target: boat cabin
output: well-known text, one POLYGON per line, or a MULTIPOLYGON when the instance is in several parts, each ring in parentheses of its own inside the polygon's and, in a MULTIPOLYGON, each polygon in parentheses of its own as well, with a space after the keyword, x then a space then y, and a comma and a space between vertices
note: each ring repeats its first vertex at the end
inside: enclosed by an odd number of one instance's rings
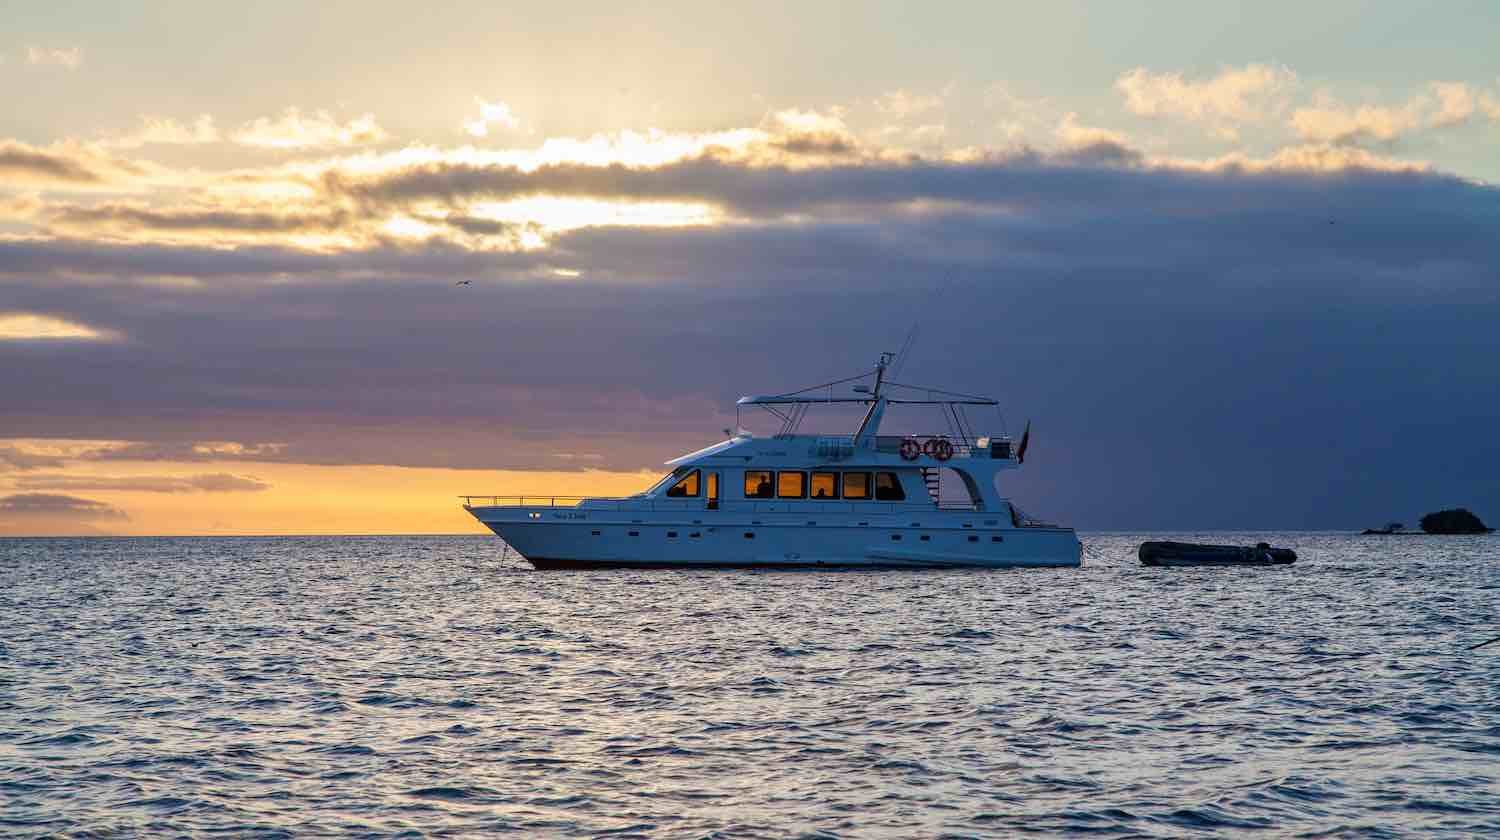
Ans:
POLYGON ((978 436, 965 413, 972 406, 998 406, 994 399, 893 383, 885 377, 888 355, 883 356, 875 371, 874 387, 855 386, 847 396, 836 393, 833 388, 870 374, 787 394, 740 398, 736 407, 756 406, 783 420, 779 433, 762 439, 742 430, 726 440, 668 462, 674 470, 642 495, 653 500, 699 501, 710 511, 731 503, 754 503, 757 510, 812 510, 818 505, 837 503, 840 510, 907 505, 971 511, 1007 511, 1009 506, 996 487, 999 472, 1017 467, 1024 452, 1006 436, 978 436), (943 434, 895 436, 877 434, 888 407, 895 405, 938 406, 949 427, 943 434), (849 404, 865 407, 864 418, 853 436, 799 435, 798 428, 811 406, 849 404))

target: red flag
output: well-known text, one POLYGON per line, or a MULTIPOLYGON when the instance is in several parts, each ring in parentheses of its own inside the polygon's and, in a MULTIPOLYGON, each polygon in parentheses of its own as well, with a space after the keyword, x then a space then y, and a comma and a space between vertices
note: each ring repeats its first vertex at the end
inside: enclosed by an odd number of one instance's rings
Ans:
POLYGON ((1024 463, 1025 454, 1029 443, 1030 425, 1029 419, 1026 424, 1024 432, 1017 451, 1017 457, 1018 463, 1024 463))

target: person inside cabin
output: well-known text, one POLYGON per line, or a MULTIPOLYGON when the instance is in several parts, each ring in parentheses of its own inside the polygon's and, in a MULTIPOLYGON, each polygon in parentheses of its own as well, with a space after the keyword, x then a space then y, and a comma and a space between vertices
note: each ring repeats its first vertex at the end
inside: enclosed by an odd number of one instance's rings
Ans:
POLYGON ((829 497, 826 488, 822 487, 818 487, 813 498, 824 499, 829 497))
POLYGON ((761 478, 756 490, 756 497, 761 498, 768 498, 772 497, 772 486, 768 478, 761 478))

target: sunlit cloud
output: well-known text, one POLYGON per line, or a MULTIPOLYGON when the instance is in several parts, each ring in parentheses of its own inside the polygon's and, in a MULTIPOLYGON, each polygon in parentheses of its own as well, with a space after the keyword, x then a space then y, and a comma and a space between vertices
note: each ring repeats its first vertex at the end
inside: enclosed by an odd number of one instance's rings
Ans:
POLYGON ((324 241, 318 237, 328 237, 337 242, 350 242, 349 215, 338 208, 276 209, 269 205, 243 207, 227 206, 183 207, 160 209, 141 203, 112 202, 88 205, 62 204, 51 209, 46 221, 51 231, 133 241, 243 243, 272 240, 324 241))
POLYGON ((287 449, 287 444, 278 442, 204 441, 192 440, 167 442, 102 440, 49 441, 26 440, 22 444, 29 451, 51 452, 72 461, 129 462, 173 462, 196 463, 216 461, 260 461, 281 459, 287 449))
POLYGON ((1280 113, 1286 106, 1285 93, 1296 84, 1297 76, 1289 68, 1254 63, 1238 68, 1226 68, 1211 78, 1194 80, 1177 73, 1154 73, 1140 66, 1116 79, 1114 87, 1125 99, 1126 108, 1137 115, 1150 117, 1173 116, 1211 124, 1220 135, 1232 139, 1237 136, 1237 124, 1263 121, 1280 113))
POLYGON ((1433 167, 1426 161, 1391 157, 1357 146, 1326 143, 1308 143, 1282 147, 1270 155, 1257 157, 1238 150, 1207 160, 1177 159, 1171 164, 1176 168, 1187 171, 1302 174, 1311 175, 1358 171, 1381 172, 1429 172, 1433 167))
POLYGON ((385 140, 388 136, 369 113, 341 123, 325 110, 305 115, 296 108, 289 108, 278 118, 261 117, 247 123, 230 136, 233 141, 244 146, 284 150, 373 144, 385 140))
POLYGON ((532 223, 550 232, 559 232, 594 226, 675 227, 713 224, 721 215, 711 206, 703 203, 648 201, 637 202, 582 198, 539 196, 503 202, 479 202, 470 207, 471 214, 478 218, 517 224, 532 223))
POLYGON ((28 46, 25 52, 25 60, 28 65, 61 67, 71 70, 76 69, 83 64, 83 49, 77 46, 62 48, 52 47, 28 46))
POLYGON ((141 125, 130 132, 103 140, 100 144, 108 147, 132 149, 148 145, 191 145, 217 142, 222 139, 211 115, 203 114, 191 123, 182 123, 173 119, 148 116, 142 117, 141 125))
POLYGON ((93 328, 83 324, 51 316, 22 312, 0 312, 0 341, 87 341, 108 340, 117 337, 112 332, 93 328))
MULTIPOLYGON (((351 148, 388 138, 370 115, 342 122, 325 111, 289 111, 223 132, 208 113, 188 122, 148 115, 130 132, 91 143, 68 140, 41 146, 0 139, 0 171, 11 191, 0 190, 0 235, 47 241, 212 250, 186 257, 194 270, 225 274, 237 249, 248 259, 298 264, 295 254, 364 256, 366 266, 404 254, 416 259, 513 256, 503 270, 533 278, 552 276, 546 255, 565 234, 592 228, 638 230, 777 223, 869 222, 882 212, 931 213, 992 203, 981 195, 923 191, 938 180, 990 179, 998 172, 1056 168, 1138 168, 1162 172, 1329 172, 1343 169, 1422 170, 1428 163, 1396 154, 1390 143, 1408 133, 1467 122, 1497 106, 1486 90, 1463 82, 1440 82, 1403 106, 1345 106, 1325 93, 1272 128, 1297 132, 1291 145, 1211 157, 1166 155, 1158 138, 1144 145, 1119 128, 993 84, 984 91, 983 119, 1000 119, 998 145, 957 145, 947 115, 956 86, 932 94, 900 88, 856 103, 871 120, 859 121, 844 107, 772 109, 754 125, 695 132, 645 129, 454 147, 415 143, 398 148, 351 148), (117 156, 112 150, 224 142, 296 152, 267 163, 258 155, 239 167, 172 166, 117 156)), ((1297 76, 1285 67, 1251 64, 1199 79, 1135 68, 1115 81, 1132 113, 1199 120, 1212 129, 1262 122, 1283 111, 1297 76)), ((203 290, 204 277, 165 263, 120 279, 157 289, 203 290)), ((507 103, 477 100, 476 130, 516 129, 522 124, 507 103)), ((216 161, 243 151, 227 146, 208 153, 216 161)))
POLYGON ((157 170, 150 165, 114 157, 97 147, 72 141, 63 141, 43 146, 33 145, 14 140, 0 139, 0 176, 4 187, 32 186, 85 191, 124 189, 131 182, 157 170))
POLYGON ((1417 97, 1399 106, 1367 105, 1350 107, 1323 95, 1318 104, 1297 108, 1291 116, 1290 123, 1298 136, 1307 141, 1336 144, 1354 144, 1371 141, 1388 143, 1423 126, 1427 100, 1423 97, 1417 97))
POLYGON ((67 462, 61 454, 45 450, 39 451, 17 444, 0 444, 0 471, 29 470, 61 467, 67 462))
POLYGON ((1143 161, 1144 155, 1133 147, 1122 133, 1095 126, 1083 124, 1076 113, 1068 112, 1055 128, 1055 134, 1062 146, 1066 162, 1102 165, 1132 165, 1143 161))
POLYGON ((179 476, 143 475, 131 476, 105 476, 62 474, 27 474, 13 480, 16 490, 56 490, 78 492, 121 492, 176 493, 205 492, 219 493, 232 492, 256 492, 270 489, 271 485, 254 477, 222 473, 179 476))
POLYGON ((1500 88, 1493 92, 1462 82, 1433 82, 1430 86, 1438 102, 1438 108, 1431 118, 1431 124, 1435 127, 1444 127, 1460 125, 1467 122, 1478 113, 1493 121, 1500 122, 1500 88))
POLYGON ((499 101, 492 103, 476 98, 475 102, 479 109, 479 117, 464 122, 464 130, 471 136, 481 138, 488 136, 493 125, 504 129, 513 130, 520 127, 520 123, 507 103, 499 101))

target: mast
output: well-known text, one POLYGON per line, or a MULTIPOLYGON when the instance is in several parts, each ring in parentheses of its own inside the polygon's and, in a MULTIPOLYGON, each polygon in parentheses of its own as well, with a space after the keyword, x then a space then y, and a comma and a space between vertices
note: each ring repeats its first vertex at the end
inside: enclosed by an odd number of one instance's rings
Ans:
POLYGON ((855 434, 853 444, 855 448, 873 448, 876 435, 888 403, 883 391, 885 372, 893 357, 892 353, 883 351, 878 361, 876 371, 876 379, 872 395, 872 403, 855 434))

